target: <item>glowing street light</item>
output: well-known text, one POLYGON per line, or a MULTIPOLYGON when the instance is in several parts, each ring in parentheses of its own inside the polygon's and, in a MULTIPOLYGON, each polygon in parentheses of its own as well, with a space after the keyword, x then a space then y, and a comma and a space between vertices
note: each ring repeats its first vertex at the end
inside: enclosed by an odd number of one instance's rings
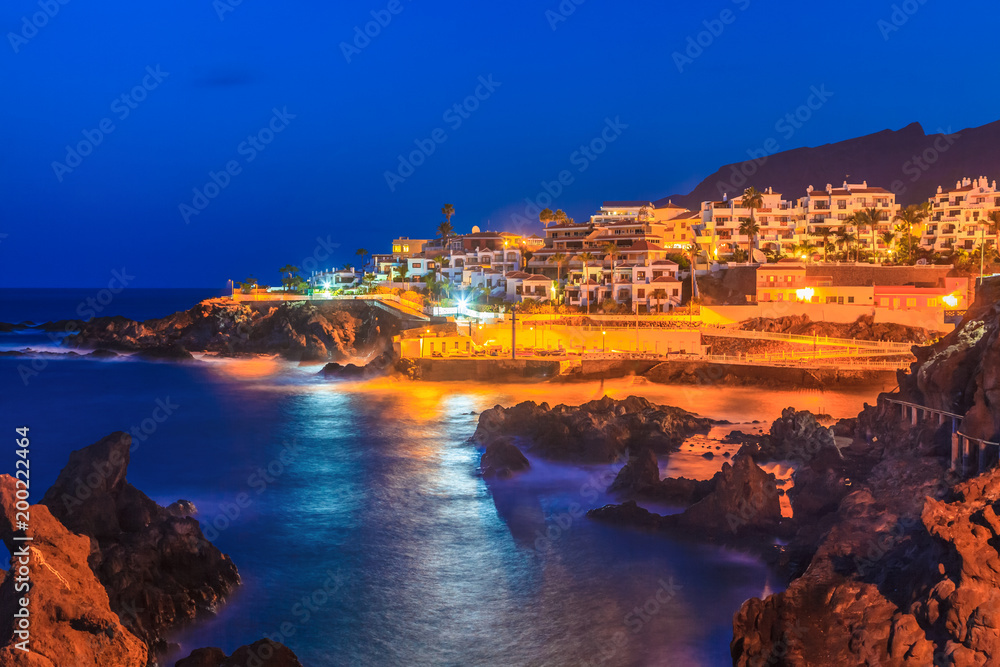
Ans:
POLYGON ((954 295, 947 295, 942 298, 942 300, 948 307, 953 308, 957 307, 958 303, 958 298, 954 295))
POLYGON ((605 354, 606 352, 606 331, 602 331, 602 350, 605 354))

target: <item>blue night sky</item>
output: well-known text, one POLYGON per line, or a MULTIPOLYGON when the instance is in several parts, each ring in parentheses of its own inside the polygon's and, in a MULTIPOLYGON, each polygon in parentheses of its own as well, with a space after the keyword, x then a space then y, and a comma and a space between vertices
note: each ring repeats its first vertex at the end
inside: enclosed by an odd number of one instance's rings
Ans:
POLYGON ((277 284, 279 266, 315 255, 318 237, 339 244, 325 265, 353 262, 356 248, 385 253, 394 235, 433 236, 444 202, 455 204, 455 229, 541 230, 514 217, 565 169, 573 176, 551 206, 582 220, 606 199, 654 199, 690 188, 723 164, 738 161, 773 136, 783 149, 823 144, 919 121, 927 131, 983 125, 999 117, 995 33, 1000 7, 984 0, 963 3, 911 0, 892 26, 893 3, 849 0, 831 5, 755 0, 684 2, 565 0, 570 16, 559 15, 559 0, 494 2, 346 0, 336 2, 205 0, 161 1, 10 0, 0 9, 4 146, 0 155, 3 201, 0 235, 0 286, 102 286, 123 266, 139 286, 219 286, 250 273, 277 284), (806 102, 814 85, 833 94, 791 138, 776 129, 776 122, 806 102), (399 156, 417 150, 417 140, 435 151, 391 190, 385 172, 399 170, 399 156), (369 43, 343 51, 374 12, 391 19, 369 43), (703 53, 678 65, 675 57, 707 26, 721 34, 702 34, 703 53), (603 134, 616 139, 592 160, 577 151, 603 134), (202 202, 193 193, 210 183, 210 171, 229 184, 202 202), (59 10, 37 30, 23 24, 48 4, 59 10), (454 105, 479 92, 473 111, 454 112, 454 105), (113 127, 90 152, 86 140, 102 127, 113 127), (180 206, 208 205, 185 219, 180 206), (85 156, 66 155, 83 140, 85 156), (243 143, 262 132, 267 144, 243 143))

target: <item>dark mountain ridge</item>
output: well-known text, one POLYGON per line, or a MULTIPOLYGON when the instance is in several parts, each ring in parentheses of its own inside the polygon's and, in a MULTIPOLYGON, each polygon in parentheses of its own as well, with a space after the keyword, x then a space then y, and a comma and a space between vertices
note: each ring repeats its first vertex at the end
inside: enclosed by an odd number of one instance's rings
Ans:
POLYGON ((760 190, 770 187, 790 201, 805 196, 808 185, 824 190, 828 183, 838 187, 846 180, 852 183, 866 182, 873 187, 882 187, 896 193, 898 202, 904 205, 923 202, 937 191, 938 185, 948 189, 964 178, 977 178, 984 175, 991 181, 1000 177, 1000 120, 983 126, 955 131, 942 127, 928 135, 919 123, 912 123, 899 130, 887 130, 822 146, 798 148, 766 155, 767 143, 757 148, 762 157, 726 165, 705 179, 691 192, 685 195, 675 194, 655 202, 657 208, 669 201, 696 211, 703 201, 721 200, 725 193, 731 198, 739 196, 746 187, 753 186, 760 190))

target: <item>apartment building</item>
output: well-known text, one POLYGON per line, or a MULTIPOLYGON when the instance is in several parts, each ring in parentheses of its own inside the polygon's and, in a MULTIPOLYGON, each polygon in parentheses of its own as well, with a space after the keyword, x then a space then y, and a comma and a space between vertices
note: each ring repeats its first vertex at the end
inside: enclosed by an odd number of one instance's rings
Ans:
MULTIPOLYGON (((725 195, 721 201, 702 202, 700 223, 697 227, 694 240, 706 254, 714 260, 722 260, 734 253, 737 247, 747 250, 748 238, 739 231, 741 222, 751 217, 750 210, 743 207, 741 197, 730 199, 725 195)), ((795 203, 784 199, 780 193, 775 193, 771 187, 762 192, 763 207, 755 210, 753 216, 761 229, 757 240, 760 248, 790 252, 793 246, 800 242, 797 230, 798 215, 795 203)))
POLYGON ((985 240, 989 241, 991 236, 987 216, 992 211, 1000 209, 1000 194, 995 180, 990 183, 984 175, 976 179, 966 178, 956 183, 954 188, 946 190, 939 186, 936 194, 929 199, 930 211, 923 230, 916 232, 921 237, 921 246, 939 252, 950 252, 956 250, 972 251, 985 240))

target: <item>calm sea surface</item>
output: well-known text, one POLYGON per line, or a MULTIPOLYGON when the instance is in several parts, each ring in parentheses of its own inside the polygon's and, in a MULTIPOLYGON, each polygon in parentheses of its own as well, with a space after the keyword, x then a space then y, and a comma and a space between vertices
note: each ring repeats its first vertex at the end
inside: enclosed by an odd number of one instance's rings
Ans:
MULTIPOLYGON (((731 422, 770 421, 789 405, 842 417, 856 414, 865 400, 873 403, 877 389, 852 393, 763 391, 758 389, 669 387, 620 381, 572 386, 537 385, 415 384, 385 380, 356 384, 327 382, 316 376, 319 366, 300 367, 272 360, 208 361, 186 365, 114 360, 0 358, 0 427, 13 436, 15 426, 31 427, 34 502, 53 481, 71 452, 117 430, 146 429, 132 454, 128 480, 163 505, 182 497, 197 504, 205 533, 236 562, 245 583, 219 615, 174 638, 188 650, 217 645, 228 651, 267 635, 289 645, 307 665, 728 665, 732 615, 745 599, 774 591, 777 585, 765 567, 749 556, 589 522, 577 511, 609 502, 603 491, 615 467, 562 465, 533 460, 530 473, 491 489, 475 473, 480 453, 468 443, 482 410, 523 400, 578 403, 607 394, 617 398, 635 394, 731 422), (158 402, 173 407, 163 423, 151 421, 158 402)), ((0 321, 44 321, 73 317, 80 295, 39 289, 27 300, 0 291, 0 321)), ((210 290, 149 290, 143 304, 120 298, 107 313, 141 317, 162 316, 217 293, 210 290)), ((663 466, 707 477, 723 463, 685 452, 663 466)), ((0 349, 22 348, 32 336, 3 334, 0 349)), ((0 472, 14 470, 13 448, 0 456, 0 472)))

